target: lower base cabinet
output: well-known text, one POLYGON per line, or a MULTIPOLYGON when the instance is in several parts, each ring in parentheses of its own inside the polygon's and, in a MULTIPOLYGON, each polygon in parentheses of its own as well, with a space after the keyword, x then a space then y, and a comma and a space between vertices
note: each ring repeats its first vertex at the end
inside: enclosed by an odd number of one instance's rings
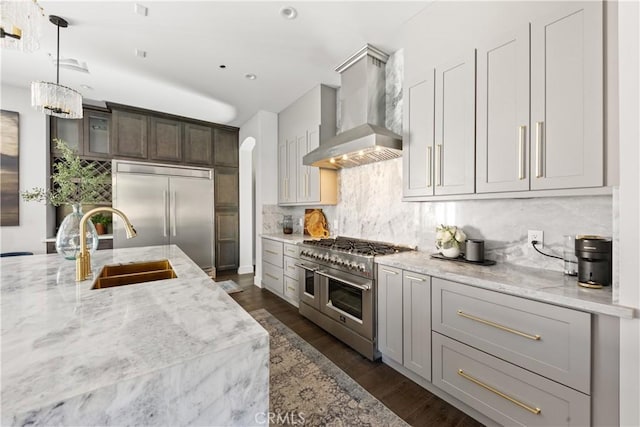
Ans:
POLYGON ((483 422, 505 425, 562 426, 615 425, 616 416, 604 414, 617 408, 617 398, 604 395, 611 390, 603 376, 616 376, 616 354, 609 356, 608 350, 600 347, 610 342, 601 340, 606 327, 614 334, 617 323, 581 311, 496 292, 384 265, 377 265, 378 349, 386 363, 446 400, 457 401, 467 411, 477 411, 475 417, 487 417, 483 422), (601 406, 592 408, 591 401, 601 406), (591 354, 599 355, 595 360, 591 354))
POLYGON ((544 426, 590 426, 590 397, 582 393, 533 373, 444 336, 433 331, 433 384, 444 391, 503 425, 544 426))
POLYGON ((295 244, 285 243, 277 240, 266 238, 262 238, 262 276, 261 281, 265 288, 297 307, 299 299, 298 290, 298 269, 295 265, 298 260, 298 249, 295 244))

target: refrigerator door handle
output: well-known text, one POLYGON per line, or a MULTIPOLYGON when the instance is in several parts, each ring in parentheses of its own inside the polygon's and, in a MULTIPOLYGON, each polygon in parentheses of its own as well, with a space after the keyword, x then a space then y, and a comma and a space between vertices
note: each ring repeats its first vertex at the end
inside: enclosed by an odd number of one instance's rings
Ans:
POLYGON ((167 237, 167 218, 168 202, 167 197, 168 199, 168 191, 163 191, 163 203, 164 207, 163 218, 163 237, 167 237))
POLYGON ((177 232, 176 221, 176 192, 174 191, 173 190, 171 198, 172 206, 170 214, 171 223, 172 231, 172 236, 176 236, 177 232))

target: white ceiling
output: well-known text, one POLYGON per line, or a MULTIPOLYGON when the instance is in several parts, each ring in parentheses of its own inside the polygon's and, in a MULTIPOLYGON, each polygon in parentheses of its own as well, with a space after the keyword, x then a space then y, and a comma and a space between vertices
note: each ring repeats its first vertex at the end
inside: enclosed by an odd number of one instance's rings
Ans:
MULTIPOLYGON (((240 126, 259 110, 278 112, 319 82, 339 87, 339 76, 333 69, 367 42, 390 53, 400 48, 401 29, 404 23, 428 5, 425 1, 348 2, 342 1, 298 2, 138 1, 148 8, 148 17, 134 13, 134 1, 44 1, 40 3, 47 15, 57 15, 69 20, 69 28, 61 29, 60 56, 88 62, 89 74, 64 69, 60 70, 60 83, 80 91, 85 98, 120 103, 214 122, 240 126), (278 13, 284 6, 294 6, 298 12, 298 19, 286 20, 278 13), (147 57, 143 59, 135 56, 135 48, 147 51, 147 57), (243 76, 252 72, 259 77, 252 81, 243 76), (225 63, 226 69, 218 68, 225 63)), ((46 20, 40 49, 32 54, 2 48, 2 83, 26 87, 34 80, 55 81, 55 68, 49 55, 55 57, 56 27, 46 20)))

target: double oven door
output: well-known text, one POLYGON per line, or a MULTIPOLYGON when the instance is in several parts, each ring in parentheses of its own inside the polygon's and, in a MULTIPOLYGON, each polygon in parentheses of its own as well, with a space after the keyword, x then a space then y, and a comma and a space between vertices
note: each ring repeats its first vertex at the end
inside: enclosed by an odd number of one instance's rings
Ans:
POLYGON ((320 265, 305 262, 299 264, 300 270, 300 302, 307 304, 338 323, 369 340, 374 340, 374 293, 372 280, 320 265))

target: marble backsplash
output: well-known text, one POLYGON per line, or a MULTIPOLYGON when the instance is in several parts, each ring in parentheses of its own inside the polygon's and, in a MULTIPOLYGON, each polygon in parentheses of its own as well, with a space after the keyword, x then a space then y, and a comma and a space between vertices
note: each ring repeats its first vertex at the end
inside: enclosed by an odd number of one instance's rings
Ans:
MULTIPOLYGON (((388 161, 339 170, 339 205, 322 207, 332 234, 418 246, 418 250, 433 251, 436 225, 443 224, 462 226, 469 238, 485 239, 486 258, 508 263, 560 271, 564 268, 562 260, 546 257, 537 253, 527 242, 527 232, 531 229, 544 231, 544 251, 562 257, 563 234, 595 234, 609 236, 613 235, 612 196, 532 198, 527 199, 470 200, 439 202, 402 202, 402 158, 388 161)), ((281 232, 282 214, 294 215, 295 233, 302 232, 298 222, 304 216, 304 207, 281 207, 270 205, 263 207, 263 233, 281 232)))

